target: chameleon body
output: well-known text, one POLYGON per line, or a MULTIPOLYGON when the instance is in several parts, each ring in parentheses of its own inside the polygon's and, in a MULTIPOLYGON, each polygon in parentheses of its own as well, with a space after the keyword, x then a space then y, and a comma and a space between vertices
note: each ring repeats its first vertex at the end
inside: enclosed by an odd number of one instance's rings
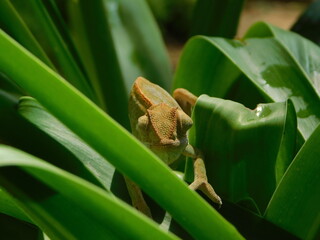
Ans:
POLYGON ((129 102, 129 116, 133 135, 135 136, 158 156, 167 164, 170 164, 176 160, 183 152, 188 144, 187 132, 193 123, 191 118, 183 111, 175 100, 163 89, 157 85, 152 83, 145 79, 140 77, 134 83, 129 102))
MULTIPOLYGON (((207 178, 203 159, 201 153, 193 148, 188 142, 187 131, 191 128, 193 123, 191 117, 187 114, 191 114, 191 107, 195 104, 197 97, 184 89, 176 89, 174 93, 174 98, 159 86, 139 76, 134 83, 130 94, 129 103, 129 117, 133 135, 151 150, 163 161, 169 165, 179 158, 181 154, 194 158, 194 164, 195 178, 193 183, 189 187, 194 190, 198 189, 205 193, 211 200, 221 205, 222 203, 220 197, 214 191, 211 185, 207 182, 207 178)), ((129 179, 125 178, 130 196, 131 196, 133 206, 142 212, 151 217, 151 213, 144 199, 139 187, 129 179)))

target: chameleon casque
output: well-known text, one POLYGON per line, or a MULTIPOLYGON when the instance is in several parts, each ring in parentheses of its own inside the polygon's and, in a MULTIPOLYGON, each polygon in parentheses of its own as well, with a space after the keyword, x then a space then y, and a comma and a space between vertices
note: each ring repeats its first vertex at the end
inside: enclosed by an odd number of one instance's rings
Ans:
MULTIPOLYGON (((195 103, 198 98, 191 93, 184 89, 179 88, 174 91, 173 97, 158 85, 154 84, 142 77, 138 77, 134 83, 130 94, 129 105, 129 117, 133 135, 137 138, 152 151, 163 161, 169 165, 178 159, 181 154, 194 158, 194 182, 188 186, 194 190, 199 189, 204 193, 214 202, 220 205, 223 203, 220 198, 215 192, 210 184, 208 183, 203 159, 201 153, 190 145, 188 141, 187 131, 191 128, 193 123, 191 117, 191 108, 195 103)), ((151 218, 151 212, 144 199, 140 189, 136 184, 129 179, 125 178, 129 193, 134 207, 151 218)))

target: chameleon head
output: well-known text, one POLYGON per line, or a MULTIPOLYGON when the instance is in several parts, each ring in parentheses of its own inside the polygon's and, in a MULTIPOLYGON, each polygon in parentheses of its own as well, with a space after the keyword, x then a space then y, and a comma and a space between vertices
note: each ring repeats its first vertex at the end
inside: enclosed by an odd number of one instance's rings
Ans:
POLYGON ((164 103, 160 103, 149 108, 143 116, 139 117, 136 127, 137 137, 149 148, 159 157, 167 164, 170 164, 179 158, 185 148, 188 144, 187 131, 191 127, 193 123, 191 118, 178 107, 171 107, 164 103))

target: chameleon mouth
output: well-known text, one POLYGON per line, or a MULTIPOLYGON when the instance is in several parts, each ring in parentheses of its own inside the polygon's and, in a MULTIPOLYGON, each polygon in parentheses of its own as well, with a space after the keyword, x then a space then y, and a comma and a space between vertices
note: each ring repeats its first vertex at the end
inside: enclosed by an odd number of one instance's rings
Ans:
POLYGON ((167 164, 171 164, 172 163, 177 159, 179 158, 185 148, 185 146, 177 145, 179 146, 167 145, 153 145, 148 148, 152 151, 152 152, 158 156, 161 160, 167 164))
POLYGON ((158 148, 171 148, 184 147, 188 145, 188 141, 187 137, 184 137, 180 139, 171 140, 173 139, 164 139, 159 142, 144 142, 145 145, 151 148, 153 147, 158 148))

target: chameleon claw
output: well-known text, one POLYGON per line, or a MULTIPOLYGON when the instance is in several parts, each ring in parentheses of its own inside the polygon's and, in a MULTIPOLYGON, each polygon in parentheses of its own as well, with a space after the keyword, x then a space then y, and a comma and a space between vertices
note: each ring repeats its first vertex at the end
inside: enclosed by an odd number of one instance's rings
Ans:
POLYGON ((194 167, 195 177, 194 182, 189 185, 189 189, 195 190, 199 189, 201 191, 214 202, 218 204, 220 209, 222 204, 222 200, 221 199, 216 193, 210 183, 208 183, 205 167, 202 157, 197 157, 194 161, 194 167))
POLYGON ((220 208, 222 204, 222 200, 221 199, 216 193, 213 188, 207 181, 201 180, 198 179, 191 184, 189 186, 190 189, 195 190, 199 189, 201 191, 211 200, 219 205, 219 209, 220 208))

